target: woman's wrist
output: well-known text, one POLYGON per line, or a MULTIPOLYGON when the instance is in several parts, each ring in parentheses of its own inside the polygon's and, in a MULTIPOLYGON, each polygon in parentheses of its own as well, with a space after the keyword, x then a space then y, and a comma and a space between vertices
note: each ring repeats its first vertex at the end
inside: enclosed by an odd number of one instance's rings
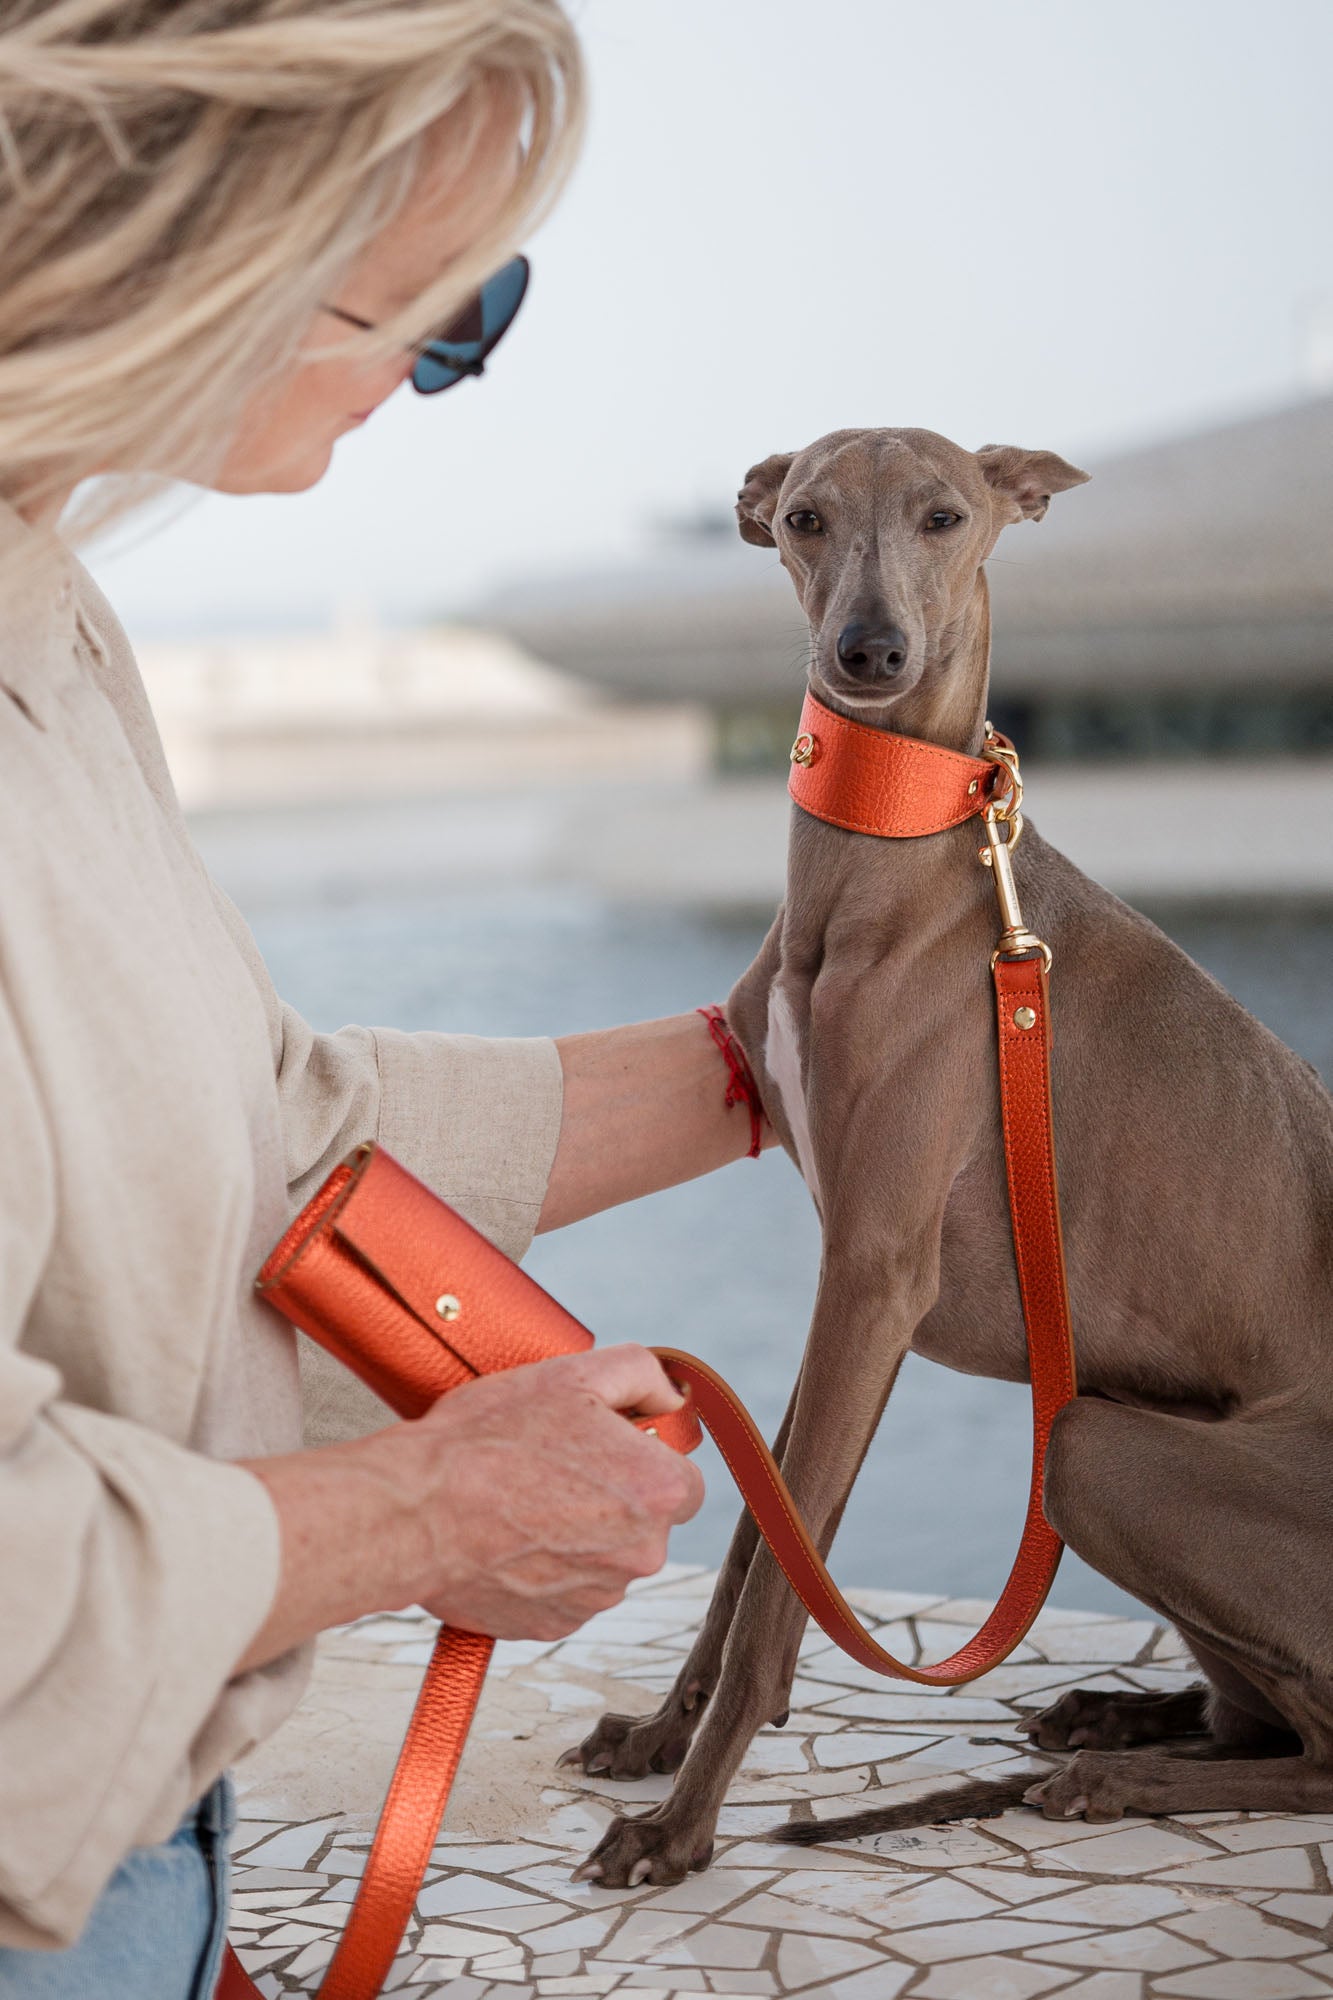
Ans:
POLYGON ((233 1671, 241 1673, 263 1665, 323 1630, 375 1612, 400 1609, 414 1601, 428 1566, 427 1531, 413 1497, 411 1426, 399 1423, 363 1439, 240 1464, 265 1486, 279 1521, 281 1573, 268 1616, 233 1671))
POLYGON ((743 1104, 727 1101, 727 1075, 704 1019, 696 1012, 556 1040, 565 1079, 560 1140, 537 1228, 552 1229, 620 1203, 682 1182, 744 1157, 750 1146, 750 1119, 743 1104))

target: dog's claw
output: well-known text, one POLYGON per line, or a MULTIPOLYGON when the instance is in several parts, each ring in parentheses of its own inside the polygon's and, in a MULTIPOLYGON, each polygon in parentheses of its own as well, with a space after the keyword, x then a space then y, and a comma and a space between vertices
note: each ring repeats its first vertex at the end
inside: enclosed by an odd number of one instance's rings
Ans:
POLYGON ((570 1878, 572 1882, 601 1882, 603 1873, 600 1863, 591 1857, 572 1870, 570 1878))
POLYGON ((582 1769, 582 1756, 579 1746, 572 1746, 560 1755, 556 1761, 556 1769, 562 1769, 571 1768, 582 1769))
POLYGON ((630 1870, 627 1879, 629 1887, 636 1887, 651 1878, 653 1868, 653 1864, 650 1858, 645 1857, 634 1864, 630 1870))

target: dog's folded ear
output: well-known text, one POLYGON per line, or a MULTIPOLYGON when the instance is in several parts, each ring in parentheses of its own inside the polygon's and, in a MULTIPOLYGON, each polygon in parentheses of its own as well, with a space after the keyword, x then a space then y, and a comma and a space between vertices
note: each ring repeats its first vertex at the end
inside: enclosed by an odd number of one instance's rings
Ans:
POLYGON ((986 445, 975 454, 987 483, 1012 506, 1011 520, 1043 518, 1053 494, 1086 482, 1091 476, 1052 452, 1027 450, 1012 446, 986 445))
POLYGON ((736 508, 740 535, 746 542, 763 547, 775 547, 772 522, 779 492, 795 457, 795 453, 775 453, 749 469, 737 497, 736 508))

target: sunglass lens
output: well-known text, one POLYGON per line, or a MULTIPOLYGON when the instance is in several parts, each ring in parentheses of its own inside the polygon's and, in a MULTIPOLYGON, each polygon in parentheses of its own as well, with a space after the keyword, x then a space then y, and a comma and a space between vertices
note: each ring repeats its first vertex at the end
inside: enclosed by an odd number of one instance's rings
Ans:
POLYGON ((469 374, 477 374, 515 317, 526 290, 531 269, 526 258, 518 255, 486 281, 478 295, 437 340, 430 343, 418 357, 411 377, 414 389, 423 394, 439 393, 469 374))

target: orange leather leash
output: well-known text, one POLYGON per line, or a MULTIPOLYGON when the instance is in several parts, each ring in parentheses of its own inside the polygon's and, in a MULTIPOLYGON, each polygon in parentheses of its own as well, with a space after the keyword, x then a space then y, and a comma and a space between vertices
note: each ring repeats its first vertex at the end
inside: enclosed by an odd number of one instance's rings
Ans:
MULTIPOLYGON (((929 1686, 955 1686, 992 1670, 1024 1636, 1048 1594, 1063 1548, 1043 1513, 1043 1466, 1053 1418, 1077 1391, 1055 1167, 1050 1084, 1049 948, 1023 925, 1010 862, 1022 830, 1022 782, 1013 746, 991 726, 979 760, 852 722, 807 695, 792 756, 791 796, 803 809, 849 831, 890 838, 918 837, 981 818, 1004 926, 992 962, 997 1014, 1001 1116, 1015 1255, 1026 1330, 1033 1406, 1033 1457, 1027 1510, 1018 1553, 994 1610, 968 1643, 931 1668, 909 1667, 879 1646, 836 1587, 801 1521, 774 1460, 739 1397, 706 1363, 668 1347, 653 1350, 691 1400, 675 1417, 636 1420, 678 1450, 697 1443, 696 1416, 716 1442, 762 1534, 808 1613, 845 1652, 871 1670, 929 1686)), ((536 1336, 527 1303, 539 1287, 457 1217, 484 1309, 443 1336, 430 1317, 464 1319, 453 1292, 436 1295, 441 1267, 424 1222, 443 1205, 384 1153, 365 1147, 327 1181, 266 1263, 261 1289, 408 1415, 475 1374, 590 1345, 591 1335, 548 1298, 536 1336), (338 1339, 318 1303, 335 1260, 343 1304, 352 1285, 356 1340, 338 1339), (430 1331, 404 1364, 402 1325, 430 1331), (406 1364, 416 1378, 405 1388, 399 1371, 406 1364)), ((412 1717, 358 1895, 320 1991, 320 2000, 374 2000, 410 1919, 479 1697, 494 1642, 443 1627, 412 1717)), ((258 2000, 258 1992, 228 1945, 216 2000, 258 2000)))

